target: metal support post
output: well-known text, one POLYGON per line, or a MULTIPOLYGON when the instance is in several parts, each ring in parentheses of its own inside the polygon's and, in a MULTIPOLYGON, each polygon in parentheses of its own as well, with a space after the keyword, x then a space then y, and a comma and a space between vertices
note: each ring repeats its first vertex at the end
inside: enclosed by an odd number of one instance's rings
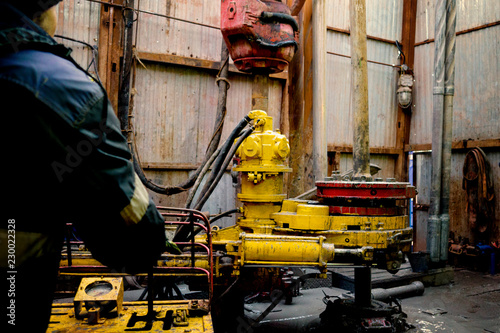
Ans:
POLYGON ((430 258, 432 262, 439 262, 440 258, 441 222, 439 215, 440 213, 440 202, 442 186, 441 178, 443 118, 444 94, 444 80, 445 40, 446 0, 437 0, 435 10, 436 19, 435 22, 435 48, 434 71, 433 106, 432 151, 432 166, 431 185, 430 206, 428 224, 427 249, 430 254, 430 258))
POLYGON ((371 267, 356 267, 355 270, 354 284, 355 292, 355 304, 359 307, 371 307, 371 302, 372 297, 371 290, 372 285, 371 282, 371 267))
POLYGON ((449 211, 451 166, 452 150, 453 107, 454 89, 455 63, 456 15, 456 0, 447 0, 446 13, 446 37, 445 60, 444 105, 442 161, 442 175, 441 179, 442 183, 441 203, 440 201, 441 211, 440 219, 441 227, 440 252, 440 260, 444 262, 448 260, 448 252, 449 224, 450 220, 449 211))

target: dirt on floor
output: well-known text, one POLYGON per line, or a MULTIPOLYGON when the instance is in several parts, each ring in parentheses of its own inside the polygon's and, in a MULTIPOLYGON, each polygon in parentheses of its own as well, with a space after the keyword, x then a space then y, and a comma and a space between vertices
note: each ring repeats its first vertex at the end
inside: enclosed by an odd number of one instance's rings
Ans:
POLYGON ((408 322, 416 327, 409 331, 410 333, 423 332, 429 333, 440 332, 469 333, 500 333, 500 274, 493 275, 458 269, 455 272, 454 281, 448 285, 444 286, 426 288, 423 295, 402 300, 403 311, 408 315, 408 322))

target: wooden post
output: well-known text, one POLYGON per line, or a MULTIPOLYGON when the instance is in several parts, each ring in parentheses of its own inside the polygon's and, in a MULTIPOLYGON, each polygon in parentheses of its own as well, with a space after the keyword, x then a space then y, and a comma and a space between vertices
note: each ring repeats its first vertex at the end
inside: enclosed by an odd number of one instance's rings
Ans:
MULTIPOLYGON (((101 7, 98 50, 99 50, 98 64, 99 76, 108 94, 108 98, 116 113, 118 109, 118 95, 120 83, 120 61, 123 51, 123 46, 121 45, 122 27, 122 9, 120 6, 106 5, 102 4, 101 7)), ((113 3, 117 5, 122 5, 125 0, 117 0, 113 3)))
POLYGON ((326 103, 326 12, 325 0, 313 0, 312 24, 313 26, 312 36, 313 42, 312 76, 313 102, 312 106, 313 120, 313 172, 315 181, 322 181, 327 176, 328 162, 327 156, 326 103))
MULTIPOLYGON (((409 144, 410 130, 411 114, 404 112, 402 108, 398 107, 396 127, 396 148, 401 150, 397 157, 395 169, 395 178, 399 181, 408 181, 408 154, 404 151, 405 145, 409 144)), ((410 69, 413 69, 414 63, 414 53, 416 22, 417 0, 404 0, 403 7, 402 40, 402 49, 405 56, 406 63, 410 69)))
POLYGON ((269 76, 267 75, 255 74, 252 86, 252 110, 262 110, 268 112, 269 81, 269 76))
POLYGON ((353 117, 353 171, 354 169, 353 178, 358 178, 363 177, 367 179, 371 178, 370 169, 369 130, 368 82, 367 55, 366 18, 366 4, 365 0, 351 0, 349 9, 350 11, 350 20, 351 32, 350 36, 351 42, 351 106, 353 117))

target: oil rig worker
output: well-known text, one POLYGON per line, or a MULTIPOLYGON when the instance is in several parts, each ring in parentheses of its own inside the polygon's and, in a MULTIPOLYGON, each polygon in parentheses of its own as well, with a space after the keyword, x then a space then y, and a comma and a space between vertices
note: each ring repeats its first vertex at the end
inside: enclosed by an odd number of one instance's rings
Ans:
POLYGON ((60 0, 0 0, 0 89, 4 145, 4 178, 6 195, 2 205, 5 216, 0 226, 1 270, 5 273, 3 293, 8 296, 2 308, 2 321, 11 331, 28 332, 45 332, 48 325, 64 240, 67 222, 71 222, 75 228, 77 237, 83 239, 87 247, 98 261, 117 270, 134 273, 148 270, 163 251, 176 252, 177 248, 166 239, 163 219, 134 171, 127 143, 121 132, 119 122, 100 83, 78 65, 70 56, 70 50, 53 40, 57 19, 57 5, 60 0))

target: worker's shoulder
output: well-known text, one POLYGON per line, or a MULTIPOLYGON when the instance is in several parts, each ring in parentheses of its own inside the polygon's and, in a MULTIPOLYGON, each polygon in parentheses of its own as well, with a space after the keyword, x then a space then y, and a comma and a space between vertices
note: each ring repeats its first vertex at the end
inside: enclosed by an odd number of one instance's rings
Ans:
POLYGON ((72 123, 78 123, 93 106, 104 97, 104 92, 98 84, 88 75, 77 67, 70 61, 48 52, 33 50, 25 50, 0 58, 0 80, 5 80, 14 83, 11 87, 13 95, 9 97, 15 98, 16 92, 23 94, 27 90, 32 93, 34 97, 51 108, 72 123), (19 86, 23 87, 22 92, 19 86))

